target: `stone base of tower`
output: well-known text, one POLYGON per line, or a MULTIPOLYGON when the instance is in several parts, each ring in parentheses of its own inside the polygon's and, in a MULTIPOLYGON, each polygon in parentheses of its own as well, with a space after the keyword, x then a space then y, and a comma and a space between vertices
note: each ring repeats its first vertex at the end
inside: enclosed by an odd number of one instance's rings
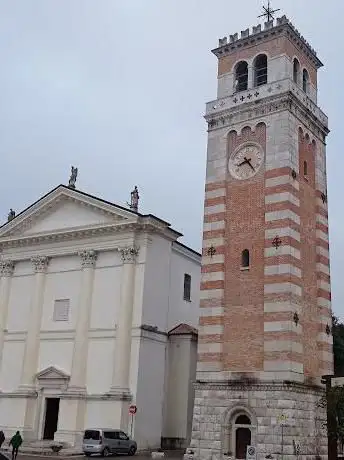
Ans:
POLYGON ((310 460, 327 458, 327 437, 325 424, 326 420, 326 410, 319 406, 319 401, 324 395, 324 388, 288 382, 280 383, 235 382, 197 383, 196 386, 191 445, 185 457, 197 460, 220 460, 227 456, 232 459, 241 458, 246 458, 246 443, 256 447, 257 460, 265 459, 267 455, 271 455, 274 459, 287 459, 310 460))

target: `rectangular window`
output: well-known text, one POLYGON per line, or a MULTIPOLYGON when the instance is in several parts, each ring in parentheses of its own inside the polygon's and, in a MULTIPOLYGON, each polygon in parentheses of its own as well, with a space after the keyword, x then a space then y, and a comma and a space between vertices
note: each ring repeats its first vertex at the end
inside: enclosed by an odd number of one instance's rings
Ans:
POLYGON ((191 275, 187 274, 184 274, 184 300, 189 301, 191 301, 191 275))
POLYGON ((84 433, 84 439, 87 440, 100 440, 100 432, 97 430, 86 430, 84 433))
POLYGON ((53 320, 56 321, 68 321, 69 319, 70 300, 68 299, 57 299, 59 300, 55 300, 54 305, 53 320))

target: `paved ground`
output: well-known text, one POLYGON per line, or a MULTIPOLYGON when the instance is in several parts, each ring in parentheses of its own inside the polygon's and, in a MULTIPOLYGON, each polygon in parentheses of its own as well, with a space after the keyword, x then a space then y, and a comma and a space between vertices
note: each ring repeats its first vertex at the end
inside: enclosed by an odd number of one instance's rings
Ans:
MULTIPOLYGON (((86 458, 85 456, 79 455, 64 457, 63 455, 55 456, 51 455, 47 456, 33 455, 23 454, 19 454, 16 460, 46 460, 48 459, 55 460, 58 458, 62 460, 74 460, 72 459, 78 460, 86 458)), ((135 457, 119 456, 113 456, 109 459, 118 460, 130 460, 128 459, 137 460, 151 460, 151 456, 148 454, 143 455, 138 453, 135 457)), ((164 457, 170 460, 181 460, 183 455, 182 453, 178 452, 166 452, 164 457)), ((102 457, 91 457, 92 459, 97 460, 102 460, 102 457)), ((10 460, 12 456, 8 453, 4 453, 10 460)))

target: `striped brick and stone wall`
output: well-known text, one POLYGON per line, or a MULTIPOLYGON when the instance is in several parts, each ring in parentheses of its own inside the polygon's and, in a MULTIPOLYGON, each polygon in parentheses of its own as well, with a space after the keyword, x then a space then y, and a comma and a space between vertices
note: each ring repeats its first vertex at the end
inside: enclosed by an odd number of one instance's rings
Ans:
POLYGON ((208 140, 204 214, 200 322, 196 390, 191 447, 195 458, 220 460, 225 452, 231 452, 235 458, 237 415, 245 414, 250 420, 251 444, 257 446, 257 459, 264 459, 267 453, 277 456, 280 451, 282 434, 279 419, 282 414, 288 419, 285 435, 285 457, 294 458, 296 441, 301 443, 299 458, 326 457, 327 440, 323 425, 326 415, 318 403, 325 390, 320 384, 321 375, 333 373, 331 322, 331 307, 325 139, 328 132, 326 115, 316 105, 317 70, 322 64, 307 43, 284 20, 275 27, 268 23, 263 36, 258 33, 249 41, 244 30, 241 40, 231 36, 228 43, 224 38, 214 53, 219 59, 218 86, 218 100, 207 104, 208 140), (264 163, 254 176, 245 180, 233 179, 228 170, 229 156, 246 143, 256 143, 265 154, 264 163), (266 54, 268 62, 268 84, 253 89, 253 64, 260 53, 266 54), (242 59, 248 63, 248 91, 236 94, 235 67, 242 59), (311 86, 306 94, 299 82, 293 79, 293 61, 295 57, 310 74, 311 86), (242 264, 242 252, 249 250, 249 264, 242 264), (289 79, 293 86, 291 90, 281 84, 282 79, 289 79))

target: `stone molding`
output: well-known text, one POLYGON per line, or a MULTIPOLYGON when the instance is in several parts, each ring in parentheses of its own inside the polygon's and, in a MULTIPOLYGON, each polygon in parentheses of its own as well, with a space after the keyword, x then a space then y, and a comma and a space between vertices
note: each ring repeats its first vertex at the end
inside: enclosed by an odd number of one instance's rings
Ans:
POLYGON ((46 256, 35 256, 31 258, 31 262, 35 273, 45 273, 47 269, 49 262, 50 258, 46 256))
POLYGON ((40 388, 45 388, 58 390, 63 391, 67 389, 68 383, 71 377, 63 371, 53 366, 48 367, 39 372, 36 376, 37 386, 40 388))
POLYGON ((131 247, 119 248, 118 251, 120 252, 123 263, 135 263, 136 261, 136 259, 139 253, 139 248, 135 246, 133 246, 131 247))
POLYGON ((81 266, 83 269, 86 268, 93 268, 95 267, 98 255, 96 251, 92 250, 83 250, 78 253, 81 259, 81 266))
POLYGON ((209 131, 227 127, 233 127, 234 124, 241 123, 255 119, 259 119, 275 113, 288 110, 323 143, 330 130, 325 125, 320 122, 316 116, 312 115, 309 111, 302 103, 292 92, 289 92, 266 99, 261 100, 259 104, 251 103, 247 103, 240 107, 224 110, 215 114, 209 114, 205 116, 208 126, 209 131))
POLYGON ((165 225, 160 225, 154 222, 146 223, 130 223, 113 224, 77 229, 71 229, 64 231, 54 231, 47 233, 36 235, 20 237, 12 236, 1 241, 0 242, 0 249, 34 246, 38 246, 42 244, 52 244, 60 242, 72 241, 112 235, 128 232, 138 232, 154 234, 160 234, 169 239, 173 240, 181 235, 165 225))
MULTIPOLYGON (((57 392, 55 396, 61 399, 78 400, 102 400, 109 401, 113 400, 122 401, 132 401, 132 395, 127 393, 117 393, 119 394, 108 392, 110 393, 94 394, 88 394, 81 391, 79 393, 75 392, 76 393, 65 391, 67 392, 57 392)), ((37 399, 39 395, 37 390, 32 391, 22 391, 4 392, 0 391, 0 398, 24 398, 37 399)))
POLYGON ((294 382, 289 382, 287 381, 278 383, 272 382, 263 382, 261 383, 253 380, 225 381, 203 382, 199 380, 194 383, 194 389, 196 390, 237 391, 292 391, 298 393, 312 393, 320 396, 325 394, 325 388, 314 385, 310 385, 294 382))
POLYGON ((13 275, 15 266, 15 262, 11 260, 1 260, 0 263, 0 276, 7 277, 9 277, 13 275))

